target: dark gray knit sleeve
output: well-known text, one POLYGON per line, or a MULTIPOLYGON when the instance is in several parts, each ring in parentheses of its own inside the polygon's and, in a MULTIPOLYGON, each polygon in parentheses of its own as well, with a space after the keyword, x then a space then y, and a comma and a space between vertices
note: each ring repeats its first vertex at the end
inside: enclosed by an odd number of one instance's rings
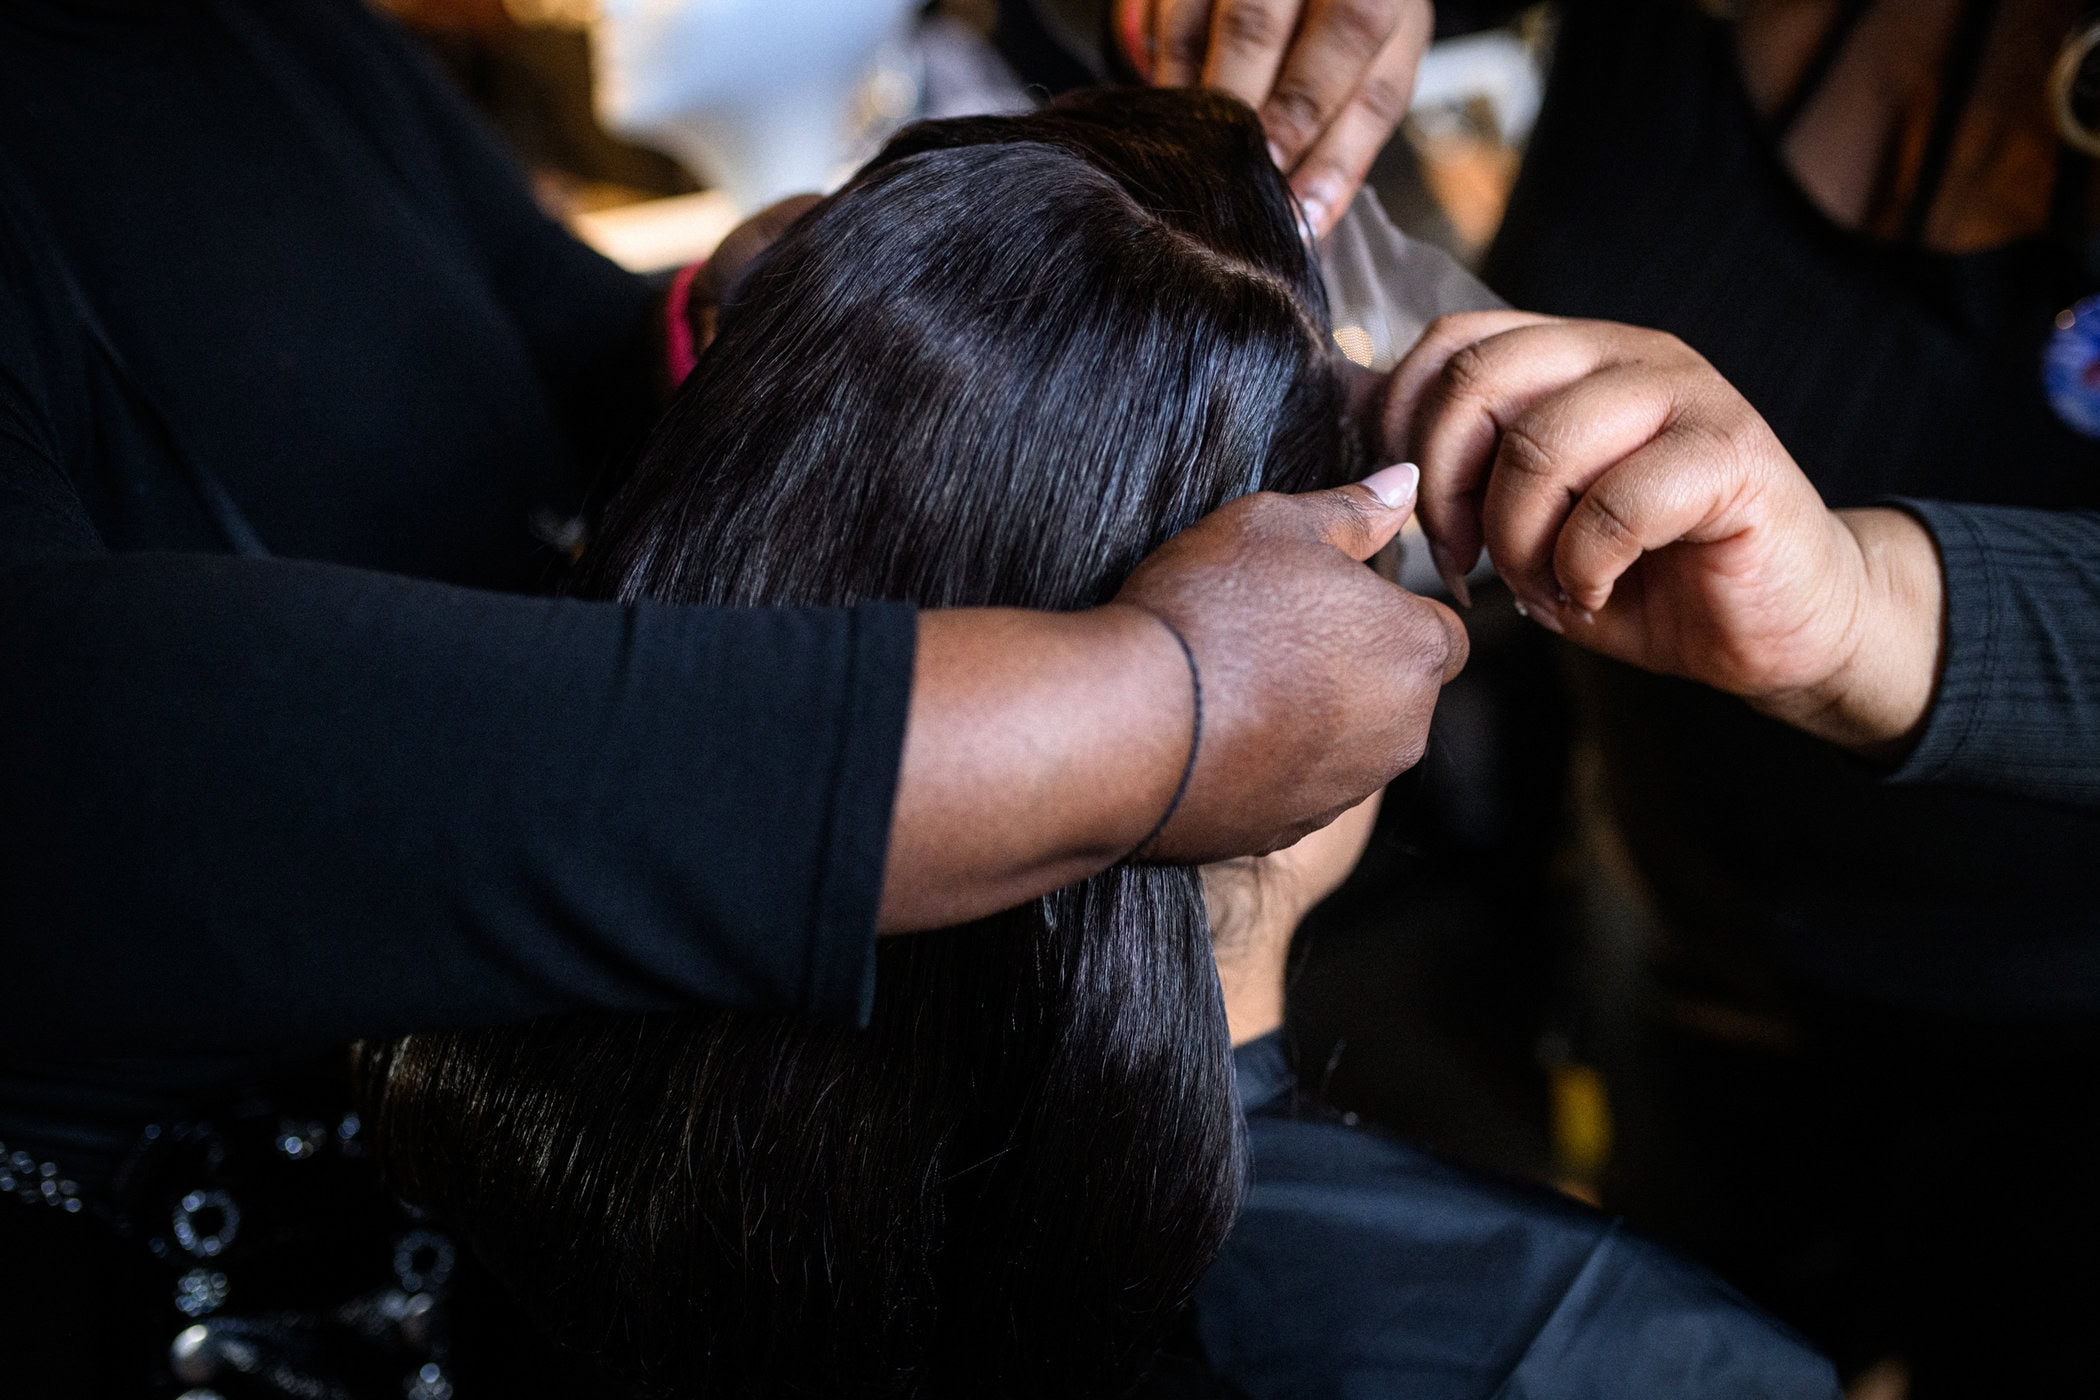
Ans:
POLYGON ((1946 578, 1947 617, 1941 680, 1920 741, 1890 779, 1895 782, 1951 784, 2076 805, 2100 805, 2100 511, 2061 511, 1906 500, 1893 502, 1922 520, 1937 541, 1946 578))

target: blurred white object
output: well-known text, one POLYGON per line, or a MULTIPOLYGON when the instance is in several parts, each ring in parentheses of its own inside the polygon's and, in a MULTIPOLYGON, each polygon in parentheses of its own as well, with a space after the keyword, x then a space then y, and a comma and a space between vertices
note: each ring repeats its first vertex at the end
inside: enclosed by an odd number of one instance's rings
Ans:
POLYGON ((600 121, 610 132, 665 150, 748 213, 793 193, 825 188, 870 120, 903 120, 918 107, 918 83, 908 51, 916 0, 602 0, 593 33, 596 101, 600 121))
POLYGON ((1544 80, 1537 57, 1518 36, 1505 29, 1441 41, 1430 46, 1420 63, 1410 109, 1417 114, 1440 108, 1460 107, 1477 98, 1485 101, 1493 112, 1500 139, 1508 145, 1521 147, 1534 125, 1543 100, 1544 80))
POLYGON ((578 216, 571 222, 580 237, 632 271, 654 272, 706 258, 740 218, 791 194, 834 189, 902 124, 913 119, 1028 110, 1033 104, 1009 68, 982 38, 962 24, 936 17, 914 22, 919 0, 600 0, 593 27, 596 103, 601 124, 621 136, 666 151, 712 187, 703 193, 635 204, 578 216))

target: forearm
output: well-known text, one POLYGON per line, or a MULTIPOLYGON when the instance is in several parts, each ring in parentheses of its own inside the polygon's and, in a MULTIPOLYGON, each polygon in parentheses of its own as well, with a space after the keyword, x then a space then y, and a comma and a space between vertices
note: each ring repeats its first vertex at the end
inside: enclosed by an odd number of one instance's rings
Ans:
POLYGON ((0 809, 10 836, 0 863, 13 967, 0 982, 0 1042, 49 1048, 277 1047, 590 1008, 645 1009, 703 1002, 854 1014, 868 978, 881 853, 907 697, 912 615, 903 610, 678 609, 507 597, 322 566, 178 556, 114 556, 0 570, 0 809))
POLYGON ((1187 763, 1194 717, 1191 678, 1177 642, 1159 620, 1136 608, 1114 605, 1069 615, 975 608, 923 614, 881 912, 884 933, 950 925, 1006 907, 1097 872, 1127 855, 1150 833, 1171 802, 1187 763))

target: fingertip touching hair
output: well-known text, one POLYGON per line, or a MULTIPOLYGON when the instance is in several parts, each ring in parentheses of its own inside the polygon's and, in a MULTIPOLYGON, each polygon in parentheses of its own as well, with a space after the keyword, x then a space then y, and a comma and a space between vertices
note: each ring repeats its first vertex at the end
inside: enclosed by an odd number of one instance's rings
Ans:
MULTIPOLYGON (((969 927, 880 941, 874 1013, 865 1029, 783 1014, 725 1010, 590 1017, 410 1036, 360 1053, 387 1166, 402 1192, 453 1223, 554 1332, 647 1395, 1090 1396, 1124 1393, 1229 1230, 1244 1175, 1228 1035, 1195 871, 1126 864, 969 927)), ((1163 539, 1241 493, 1326 486, 1355 474, 1317 274, 1252 112, 1217 95, 1120 91, 1083 94, 1031 115, 915 125, 777 243, 723 311, 720 329, 610 510, 583 577, 600 596, 709 604, 836 604, 868 599, 1066 609, 1098 603, 1163 539)))

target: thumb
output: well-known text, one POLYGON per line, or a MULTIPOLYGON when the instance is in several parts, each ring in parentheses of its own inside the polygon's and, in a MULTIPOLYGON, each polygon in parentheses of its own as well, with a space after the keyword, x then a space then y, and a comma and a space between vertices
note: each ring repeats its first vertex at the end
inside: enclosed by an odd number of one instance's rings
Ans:
POLYGON ((1312 528, 1324 542, 1361 562, 1371 558, 1397 535, 1413 511, 1421 473, 1414 463, 1401 463, 1381 469, 1357 484, 1290 497, 1295 507, 1307 513, 1312 528))

